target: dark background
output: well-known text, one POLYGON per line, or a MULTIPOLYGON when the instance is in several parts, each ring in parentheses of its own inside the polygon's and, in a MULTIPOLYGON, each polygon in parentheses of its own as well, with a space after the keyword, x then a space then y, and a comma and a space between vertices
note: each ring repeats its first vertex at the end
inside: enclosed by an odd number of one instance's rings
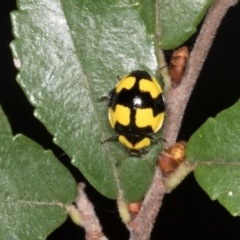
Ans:
MULTIPOLYGON (((240 3, 235 7, 231 8, 225 17, 220 27, 195 88, 187 108, 179 137, 179 139, 188 140, 192 133, 209 117, 213 117, 220 111, 234 104, 240 96, 240 3)), ((240 218, 231 216, 217 201, 212 201, 196 182, 192 173, 173 192, 165 196, 163 205, 158 216, 152 235, 152 239, 161 239, 163 240, 172 239, 240 239, 240 218)), ((78 170, 70 166, 68 158, 63 154, 61 150, 52 143, 52 138, 41 123, 37 119, 33 117, 33 108, 29 103, 23 92, 15 80, 17 72, 13 65, 11 52, 8 44, 13 40, 9 13, 17 8, 14 0, 2 1, 0 4, 1 17, 0 24, 1 40, 0 49, 0 102, 11 124, 12 128, 14 134, 22 133, 36 141, 47 149, 52 149, 57 157, 69 167, 77 182, 84 179, 81 175, 78 170)), ((121 221, 118 215, 116 208, 115 201, 109 200, 103 197, 92 189, 91 186, 87 185, 87 192, 91 200, 94 204, 97 213, 103 226, 104 232, 110 240, 128 239, 128 233, 121 221)), ((80 228, 76 226, 69 219, 46 239, 51 240, 75 240, 84 239, 84 231, 80 228)), ((193 47, 195 35, 186 43, 190 48, 193 47)), ((167 58, 172 52, 166 52, 167 58)))

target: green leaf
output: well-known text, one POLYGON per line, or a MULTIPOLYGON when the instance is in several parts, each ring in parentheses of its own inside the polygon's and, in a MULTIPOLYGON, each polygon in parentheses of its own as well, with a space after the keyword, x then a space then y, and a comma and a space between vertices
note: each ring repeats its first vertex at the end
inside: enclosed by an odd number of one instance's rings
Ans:
POLYGON ((147 30, 149 34, 155 34, 155 25, 156 19, 155 15, 156 11, 155 9, 156 5, 156 0, 140 0, 142 1, 138 1, 139 5, 139 9, 140 11, 141 17, 145 23, 146 29, 147 30))
POLYGON ((160 45, 162 49, 166 50, 176 48, 182 44, 190 37, 195 33, 197 29, 197 25, 201 22, 208 8, 213 1, 214 0, 201 0, 197 1, 187 0, 159 0, 159 24, 161 36, 160 39, 160 45))
POLYGON ((76 185, 74 180, 68 171, 54 156, 51 151, 46 151, 40 146, 22 135, 18 135, 14 138, 8 134, 2 133, 0 135, 0 190, 0 219, 1 223, 0 232, 1 240, 17 239, 21 240, 44 239, 67 218, 65 205, 71 203, 74 199, 76 195, 76 185))
POLYGON ((12 133, 11 128, 11 127, 5 114, 3 111, 1 105, 0 107, 0 132, 12 133))
POLYGON ((233 216, 240 215, 240 192, 239 188, 240 178, 240 137, 239 139, 240 133, 240 100, 236 104, 218 114, 215 119, 209 118, 193 135, 190 139, 187 145, 187 157, 190 162, 197 162, 198 165, 195 171, 195 175, 198 182, 201 186, 209 195, 213 199, 218 199, 221 204, 226 207, 233 216))
POLYGON ((117 0, 111 1, 85 1, 73 0, 65 1, 53 0, 49 1, 39 0, 19 0, 18 5, 20 11, 16 11, 11 14, 14 35, 16 39, 11 45, 13 55, 17 60, 20 72, 17 76, 17 80, 25 92, 30 102, 36 107, 35 116, 47 127, 48 131, 54 135, 54 140, 72 159, 73 164, 77 166, 93 186, 104 195, 114 199, 118 197, 119 190, 123 191, 125 201, 136 201, 143 197, 148 188, 153 176, 153 167, 156 161, 158 152, 162 149, 160 144, 155 144, 149 148, 150 152, 142 158, 129 157, 124 147, 119 142, 100 144, 100 140, 116 134, 110 127, 106 110, 106 104, 99 101, 99 97, 109 92, 117 82, 116 76, 125 74, 133 70, 140 69, 146 70, 153 74, 157 67, 157 62, 154 47, 153 34, 148 34, 146 25, 141 16, 142 5, 132 0, 121 1, 117 0))

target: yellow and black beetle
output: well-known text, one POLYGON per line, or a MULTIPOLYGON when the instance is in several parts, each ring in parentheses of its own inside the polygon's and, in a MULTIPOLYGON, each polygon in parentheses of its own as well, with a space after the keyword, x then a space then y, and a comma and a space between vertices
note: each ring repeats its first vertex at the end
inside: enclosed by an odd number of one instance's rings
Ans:
POLYGON ((165 106, 161 88, 156 79, 145 71, 137 70, 128 74, 119 81, 114 89, 110 92, 108 96, 102 97, 102 99, 107 99, 108 113, 109 120, 112 127, 118 134, 114 136, 102 141, 102 143, 113 140, 118 140, 127 147, 130 154, 137 155, 143 154, 147 152, 144 148, 151 144, 151 140, 158 140, 154 135, 161 127, 164 119, 164 114, 165 106))

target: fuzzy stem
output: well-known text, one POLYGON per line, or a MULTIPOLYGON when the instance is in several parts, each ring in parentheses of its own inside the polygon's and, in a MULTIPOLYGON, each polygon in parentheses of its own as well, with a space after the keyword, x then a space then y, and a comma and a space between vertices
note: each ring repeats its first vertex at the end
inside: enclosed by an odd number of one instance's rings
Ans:
POLYGON ((131 234, 130 236, 130 240, 145 240, 149 239, 154 223, 163 200, 163 198, 167 190, 165 184, 164 180, 162 176, 161 170, 157 167, 155 173, 154 180, 151 185, 150 188, 145 197, 139 213, 135 220, 128 225, 128 229, 129 229, 131 234))
POLYGON ((79 212, 80 212, 81 218, 81 226, 84 227, 86 235, 85 239, 88 240, 107 240, 107 239, 102 232, 102 228, 96 215, 92 204, 89 200, 85 192, 84 193, 85 184, 83 183, 79 183, 78 186, 78 195, 76 198, 75 203, 79 212))

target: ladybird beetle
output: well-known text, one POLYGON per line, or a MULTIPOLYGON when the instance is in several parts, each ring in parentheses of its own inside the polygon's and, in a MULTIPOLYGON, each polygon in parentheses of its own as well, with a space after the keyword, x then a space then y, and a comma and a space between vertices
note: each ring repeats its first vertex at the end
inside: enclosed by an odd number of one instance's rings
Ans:
POLYGON ((161 128, 164 118, 164 114, 165 106, 161 88, 156 79, 145 71, 137 70, 130 73, 121 79, 119 81, 114 89, 110 92, 108 96, 102 97, 102 99, 107 99, 108 112, 108 116, 111 126, 117 133, 117 135, 101 141, 102 143, 113 140, 117 140, 127 147, 128 150, 131 155, 141 155, 147 152, 144 148, 151 144, 151 140, 158 140, 153 134, 157 132, 161 128))

